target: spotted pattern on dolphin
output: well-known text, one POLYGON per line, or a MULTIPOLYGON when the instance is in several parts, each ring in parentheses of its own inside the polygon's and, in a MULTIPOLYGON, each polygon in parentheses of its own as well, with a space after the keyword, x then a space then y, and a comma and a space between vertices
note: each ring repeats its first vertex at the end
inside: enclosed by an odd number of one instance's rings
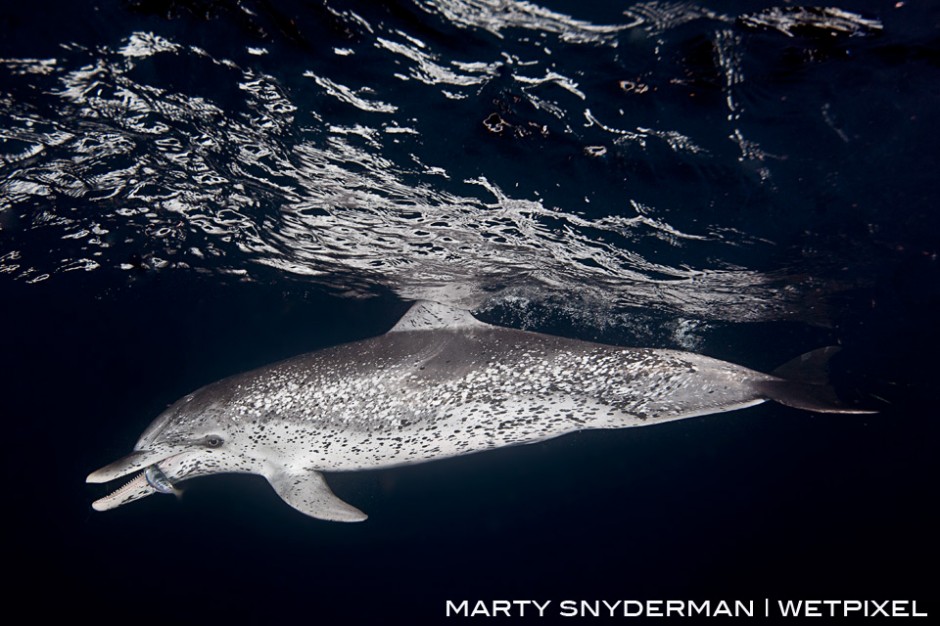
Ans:
POLYGON ((869 413, 841 403, 826 383, 824 371, 836 347, 806 353, 769 375, 691 352, 619 347, 500 327, 480 322, 466 311, 431 302, 417 302, 390 331, 380 336, 313 352, 210 384, 180 399, 160 415, 143 434, 130 455, 88 475, 88 483, 106 482, 140 471, 127 485, 92 504, 97 511, 114 508, 157 492, 171 490, 180 480, 225 472, 263 474, 286 503, 314 518, 337 521, 362 521, 367 515, 333 495, 321 472, 362 470, 429 461, 505 446, 535 442, 580 430, 641 426, 745 408, 770 400, 805 410, 833 413, 869 413), (161 482, 153 484, 158 470, 161 482))

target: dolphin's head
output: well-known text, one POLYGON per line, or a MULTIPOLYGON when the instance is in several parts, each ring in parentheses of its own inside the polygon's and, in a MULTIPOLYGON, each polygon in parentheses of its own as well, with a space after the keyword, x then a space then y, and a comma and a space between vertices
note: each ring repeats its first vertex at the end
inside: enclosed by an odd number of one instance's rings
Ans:
POLYGON ((243 453, 239 454, 239 439, 244 437, 243 427, 224 410, 225 405, 211 385, 181 399, 157 417, 140 438, 131 454, 89 474, 86 480, 90 483, 104 483, 138 472, 130 481, 109 495, 94 502, 92 507, 98 510, 107 510, 158 492, 176 491, 174 485, 183 479, 224 472, 251 472, 255 470, 253 461, 243 453))

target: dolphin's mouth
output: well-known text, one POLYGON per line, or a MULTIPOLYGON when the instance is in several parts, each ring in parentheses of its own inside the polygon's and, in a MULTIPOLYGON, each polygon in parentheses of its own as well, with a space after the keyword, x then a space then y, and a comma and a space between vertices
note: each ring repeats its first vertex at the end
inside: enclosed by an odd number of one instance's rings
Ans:
POLYGON ((108 495, 93 502, 92 507, 99 512, 112 509, 156 493, 172 493, 179 495, 179 491, 174 484, 186 475, 180 463, 185 454, 181 453, 167 455, 166 450, 161 454, 155 451, 137 451, 118 461, 89 474, 86 481, 90 483, 101 483, 116 479, 139 470, 133 478, 108 495))
POLYGON ((94 510, 101 511, 109 510, 158 492, 154 487, 149 484, 146 478, 145 472, 141 472, 121 487, 110 494, 93 502, 92 506, 94 510))

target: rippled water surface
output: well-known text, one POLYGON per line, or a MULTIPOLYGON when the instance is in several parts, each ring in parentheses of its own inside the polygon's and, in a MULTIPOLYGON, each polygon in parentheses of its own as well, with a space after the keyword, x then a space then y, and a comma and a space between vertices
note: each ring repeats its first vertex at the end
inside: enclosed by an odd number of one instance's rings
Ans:
POLYGON ((440 619, 444 598, 600 597, 802 594, 906 597, 921 589, 873 573, 907 570, 916 553, 936 549, 923 506, 936 440, 925 393, 936 371, 940 183, 940 11, 935 3, 862 1, 803 6, 790 2, 531 2, 506 0, 292 1, 127 0, 82 3, 42 0, 0 7, 0 274, 11 437, 25 450, 54 433, 52 465, 38 472, 69 496, 42 498, 35 458, 11 457, 9 479, 37 484, 14 499, 57 538, 28 568, 27 585, 51 578, 96 606, 95 576, 121 592, 120 606, 132 607, 131 584, 114 574, 131 566, 159 614, 212 614, 196 601, 200 575, 232 615, 290 615, 310 597, 330 619, 440 619), (122 454, 161 406, 202 383, 300 351, 380 332, 418 297, 469 307, 494 322, 594 339, 698 350, 766 369, 824 343, 846 344, 840 375, 892 419, 828 420, 762 407, 713 432, 705 421, 651 433, 607 434, 510 455, 451 463, 443 475, 398 469, 345 485, 378 512, 365 532, 294 520, 259 483, 231 481, 230 500, 211 501, 212 482, 179 508, 149 502, 106 516, 91 516, 81 482, 86 472, 122 454), (802 588, 789 573, 807 561, 814 573, 802 588), (267 510, 287 532, 272 540, 267 510))
POLYGON ((299 280, 362 296, 387 287, 404 298, 432 297, 476 308, 511 297, 585 299, 606 313, 637 307, 732 321, 817 317, 819 300, 863 281, 870 255, 883 251, 878 200, 839 197, 833 190, 865 150, 890 148, 908 121, 897 118, 896 92, 919 87, 898 74, 884 43, 884 15, 829 8, 754 6, 745 14, 683 2, 593 7, 583 18, 571 14, 575 6, 480 1, 460 2, 278 4, 157 2, 104 3, 61 28, 74 39, 23 42, 35 56, 5 54, 0 63, 3 90, 1 270, 9 280, 37 283, 71 272, 206 272, 262 280, 299 280), (861 98, 868 104, 864 111, 847 110, 861 98))

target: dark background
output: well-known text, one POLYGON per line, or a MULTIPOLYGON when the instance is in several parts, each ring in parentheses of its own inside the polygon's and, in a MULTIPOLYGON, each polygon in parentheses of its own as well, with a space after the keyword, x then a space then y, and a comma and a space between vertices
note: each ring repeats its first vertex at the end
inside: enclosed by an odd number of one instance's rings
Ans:
MULTIPOLYGON (((0 275, 0 350, 3 360, 5 566, 15 581, 6 599, 39 615, 58 610, 109 622, 147 618, 318 623, 441 622, 445 600, 561 599, 915 599, 932 613, 935 605, 937 436, 936 388, 940 283, 937 202, 938 12, 926 4, 905 14, 889 3, 859 2, 849 7, 886 23, 877 37, 787 38, 746 30, 766 94, 790 80, 786 65, 801 46, 835 62, 813 66, 828 93, 803 93, 807 110, 834 101, 856 140, 849 146, 774 124, 751 129, 793 156, 774 161, 774 189, 717 175, 672 187, 660 183, 684 174, 631 154, 604 170, 566 169, 575 180, 611 190, 626 172, 647 181, 638 191, 644 203, 670 207, 670 218, 682 222, 684 197, 706 192, 723 199, 708 211, 742 211, 727 219, 746 232, 776 238, 780 258, 836 259, 837 270, 819 261, 824 280, 842 280, 849 287, 829 299, 824 323, 810 315, 760 322, 712 321, 699 351, 767 371, 802 351, 837 342, 846 347, 834 362, 836 383, 881 410, 872 416, 813 415, 774 405, 643 429, 579 433, 548 442, 422 465, 328 477, 338 495, 370 514, 365 524, 349 525, 312 521, 284 505, 261 477, 215 476, 186 483, 182 500, 155 496, 103 515, 89 506, 105 490, 83 484, 87 473, 127 453, 150 420, 178 397, 213 380, 299 353, 384 332, 408 306, 378 280, 369 299, 342 298, 335 289, 261 268, 250 279, 146 266, 147 248, 119 252, 98 271, 60 273, 38 284, 0 275), (42 603, 26 606, 25 593, 38 591, 42 603), (746 211, 741 198, 772 209, 746 211)), ((112 42, 140 27, 208 47, 261 40, 289 64, 315 48, 350 40, 320 3, 256 3, 254 23, 215 3, 153 1, 77 7, 77 3, 33 3, 2 8, 3 57, 55 56, 59 42, 112 42)), ((565 160, 572 147, 563 142, 493 144, 491 136, 467 134, 467 154, 495 155, 483 171, 496 181, 522 180, 536 190, 558 173, 525 159, 565 160)), ((676 320, 669 311, 646 311, 642 327, 597 328, 575 323, 546 306, 531 326, 539 330, 621 343, 676 347, 665 330, 676 320)), ((408 2, 360 11, 446 39, 463 35, 422 23, 408 2)), ((40 256, 54 244, 6 225, 0 243, 40 256)), ((713 31, 694 22, 667 33, 676 49, 694 51, 713 31)), ((7 77, 11 100, 44 107, 44 96, 7 77)), ((442 150, 438 157, 458 171, 472 168, 465 155, 442 150)), ((713 132, 711 119, 677 118, 701 137, 713 132)), ((736 260, 757 268, 786 264, 779 259, 749 258, 745 247, 736 260)), ((790 106, 767 97, 767 115, 785 119, 790 106)), ((512 324, 513 314, 498 305, 489 310, 489 321, 512 324)), ((590 76, 592 61, 575 55, 567 62, 590 76)), ((731 149, 716 160, 734 168, 739 155, 731 149)), ((593 9, 558 2, 555 11, 593 9)), ((485 45, 514 46, 514 35, 485 45)), ((378 64, 377 81, 391 72, 378 64)))

